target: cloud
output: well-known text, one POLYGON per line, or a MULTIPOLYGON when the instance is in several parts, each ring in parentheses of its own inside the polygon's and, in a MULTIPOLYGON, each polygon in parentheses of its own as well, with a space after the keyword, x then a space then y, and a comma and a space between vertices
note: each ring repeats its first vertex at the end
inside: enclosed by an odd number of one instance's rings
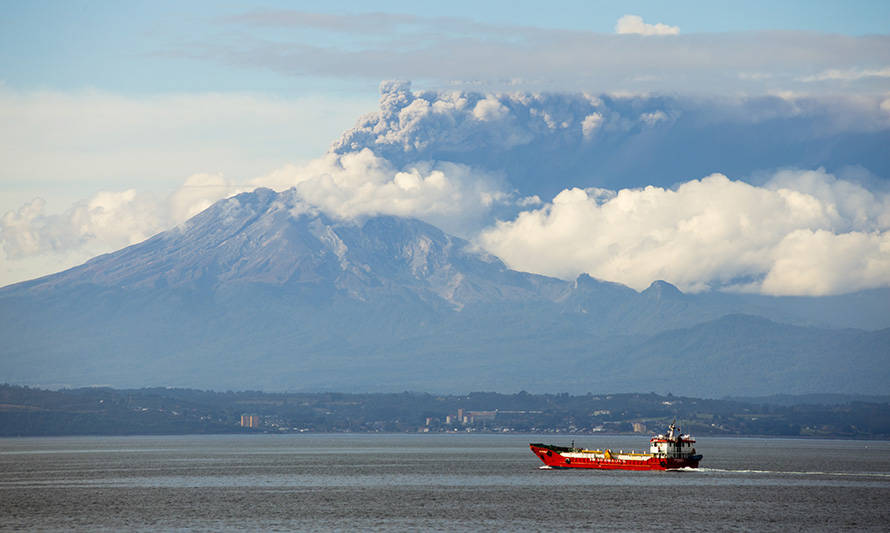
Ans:
POLYGON ((56 214, 47 213, 45 200, 37 198, 0 217, 0 243, 2 250, 0 265, 0 286, 78 265, 92 257, 140 242, 161 231, 171 228, 204 209, 215 201, 246 190, 227 181, 220 175, 198 174, 188 178, 182 186, 166 197, 131 189, 120 191, 102 191, 87 199, 76 202, 64 212, 56 214))
POLYGON ((279 190, 293 187, 301 199, 311 206, 338 218, 352 218, 368 215, 387 214, 424 219, 452 233, 463 234, 481 227, 483 217, 497 204, 514 201, 511 195, 502 189, 502 180, 495 176, 461 164, 446 162, 415 162, 403 168, 397 168, 389 161, 365 149, 342 154, 330 153, 303 166, 288 166, 265 177, 254 180, 252 184, 266 186, 279 190))
POLYGON ((586 116, 585 116, 581 123, 582 135, 586 138, 592 137, 603 122, 603 117, 601 113, 594 112, 586 116))
POLYGON ((166 197, 159 197, 153 194, 130 189, 123 191, 102 191, 87 200, 78 201, 62 214, 47 214, 44 209, 47 202, 38 197, 15 211, 7 212, 0 220, 0 236, 7 258, 15 259, 47 252, 63 252, 81 248, 109 251, 142 241, 155 234, 185 221, 218 200, 246 190, 227 181, 221 175, 198 174, 188 177, 183 185, 166 197))
POLYGON ((60 215, 48 215, 44 213, 45 202, 39 197, 16 211, 7 212, 1 220, 3 247, 7 257, 14 259, 49 252, 62 252, 99 242, 108 247, 121 247, 143 240, 163 226, 155 202, 145 195, 138 195, 133 189, 120 192, 101 192, 89 200, 79 202, 60 215))
POLYGON ((479 120, 484 121, 496 121, 504 119, 509 114, 509 110, 494 97, 490 96, 477 102, 473 109, 473 116, 479 120))
POLYGON ((498 206, 511 203, 534 205, 536 198, 519 198, 503 188, 502 178, 461 164, 445 162, 419 162, 400 168, 368 149, 342 154, 331 153, 302 165, 287 165, 241 186, 218 174, 194 174, 170 195, 162 196, 134 190, 100 192, 87 200, 78 201, 61 214, 46 213, 46 202, 38 198, 6 213, 0 220, 0 240, 4 256, 0 272, 0 284, 10 283, 76 265, 96 255, 134 244, 183 222, 223 198, 260 186, 282 190, 293 188, 308 208, 320 210, 331 216, 345 219, 381 214, 420 218, 455 234, 468 235, 485 225, 487 213, 498 206), (34 263, 38 257, 60 261, 22 279, 22 262, 34 263))
POLYGON ((192 40, 169 53, 200 60, 213 61, 250 69, 266 69, 290 76, 313 76, 373 80, 403 77, 425 81, 428 87, 444 88, 451 86, 497 90, 517 89, 535 91, 580 90, 726 94, 766 94, 772 91, 791 90, 826 94, 839 91, 880 93, 888 86, 885 78, 854 79, 840 88, 832 80, 815 79, 826 71, 870 70, 886 68, 890 61, 890 35, 851 36, 813 32, 777 31, 680 34, 677 27, 646 23, 634 14, 620 18, 615 33, 486 24, 467 19, 385 14, 315 14, 299 11, 254 11, 222 21, 231 39, 192 40), (627 33, 647 35, 670 34, 670 38, 635 38, 627 33))
POLYGON ((658 111, 648 113, 644 113, 640 115, 640 120, 644 123, 649 126, 654 126, 660 122, 669 120, 668 116, 662 111, 658 109, 658 111))
POLYGON ((216 201, 241 192, 245 192, 249 188, 239 187, 224 178, 222 174, 210 174, 202 173, 193 175, 186 179, 182 186, 172 193, 167 200, 167 208, 169 224, 174 225, 181 223, 211 206, 216 201))
POLYGON ((690 290, 721 288, 778 293, 824 294, 887 284, 883 272, 890 209, 881 190, 890 174, 890 161, 882 153, 890 138, 890 114, 885 112, 887 95, 824 97, 788 94, 780 96, 700 98, 633 94, 413 91, 407 81, 382 83, 378 112, 365 115, 320 158, 274 167, 277 171, 226 178, 217 171, 195 173, 171 194, 159 194, 144 187, 109 187, 57 214, 44 201, 19 202, 0 219, 0 242, 3 252, 0 283, 18 281, 71 266, 90 257, 131 244, 185 220, 218 199, 261 185, 283 190, 292 187, 308 206, 344 219, 385 213, 420 218, 461 236, 472 237, 488 225, 479 242, 518 268, 569 278, 581 272, 640 288, 661 277, 690 290), (825 165, 826 171, 773 171, 764 179, 764 170, 785 167, 814 168, 825 165), (853 180, 851 168, 871 181, 870 189, 853 180), (819 254, 844 254, 844 261, 825 261, 819 254), (750 183, 710 174, 719 170, 750 183), (812 255, 788 255, 811 246, 812 255), (857 279, 845 279, 841 271, 855 272, 857 279))
POLYGON ((670 186, 680 180, 704 175, 720 170, 744 177, 768 169, 796 166, 808 168, 826 167, 831 172, 850 165, 861 165, 880 177, 890 177, 890 159, 883 156, 883 147, 890 143, 890 115, 882 110, 887 95, 818 97, 794 95, 694 98, 677 96, 515 92, 413 91, 407 82, 382 83, 379 110, 364 117, 333 144, 333 151, 340 154, 367 149, 401 167, 415 161, 449 161, 493 173, 503 173, 519 194, 551 198, 566 187, 604 187, 616 189, 649 185, 670 186))
POLYGON ((478 241, 484 249, 500 257, 513 268, 570 279, 583 272, 641 290, 657 279, 667 280, 690 292, 718 288, 755 291, 771 294, 824 295, 890 285, 890 195, 870 192, 862 187, 820 171, 783 171, 761 188, 717 174, 684 183, 673 189, 650 187, 612 191, 597 189, 566 189, 541 208, 522 212, 513 220, 501 222, 481 233, 478 241))
POLYGON ((760 285, 760 291, 769 294, 792 294, 819 295, 853 291, 890 285, 890 231, 834 233, 823 229, 815 230, 802 229, 789 233, 774 249, 775 260, 760 285))
MULTIPOLYGON (((290 161, 310 159, 325 151, 333 139, 354 122, 356 116, 373 108, 373 103, 330 97, 312 97, 289 99, 242 93, 208 93, 129 96, 99 91, 17 91, 0 86, 0 183, 8 191, 31 191, 30 197, 45 195, 48 187, 58 188, 87 183, 95 190, 132 188, 154 190, 160 184, 172 189, 186 175, 201 172, 221 173, 246 179, 265 173, 290 161), (312 128, 299 128, 299 124, 312 124, 312 128)), ((0 201, 0 213, 18 206, 22 200, 18 198, 15 206, 0 201)))
POLYGON ((224 19, 230 22, 268 28, 275 27, 317 29, 349 33, 375 33, 383 30, 390 32, 397 30, 401 27, 417 24, 418 18, 411 15, 386 13, 338 14, 321 13, 295 10, 269 9, 255 9, 245 13, 229 16, 224 19))
POLYGON ((616 22, 615 31, 618 34, 660 35, 679 35, 679 27, 666 25, 662 23, 650 24, 644 22, 641 16, 634 15, 624 15, 616 22))
POLYGON ((890 67, 875 69, 866 69, 852 68, 843 70, 837 69, 832 69, 824 71, 812 76, 801 77, 801 81, 808 82, 824 81, 828 80, 839 81, 854 81, 869 78, 890 78, 890 67))

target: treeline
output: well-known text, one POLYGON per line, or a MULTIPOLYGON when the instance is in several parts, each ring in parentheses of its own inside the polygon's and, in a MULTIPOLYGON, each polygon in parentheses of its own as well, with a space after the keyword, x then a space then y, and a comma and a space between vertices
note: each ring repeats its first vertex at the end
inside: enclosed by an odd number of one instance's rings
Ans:
POLYGON ((647 432, 660 431, 674 419, 696 435, 755 435, 884 438, 890 436, 890 399, 885 397, 803 396, 797 404, 793 397, 745 399, 705 399, 653 394, 616 394, 602 395, 472 393, 465 395, 438 395, 410 392, 387 394, 224 392, 183 389, 153 388, 122 390, 106 388, 84 388, 53 391, 12 385, 0 385, 0 436, 172 434, 255 432, 523 432, 538 433, 647 432), (242 427, 242 415, 253 415, 254 427, 242 427))

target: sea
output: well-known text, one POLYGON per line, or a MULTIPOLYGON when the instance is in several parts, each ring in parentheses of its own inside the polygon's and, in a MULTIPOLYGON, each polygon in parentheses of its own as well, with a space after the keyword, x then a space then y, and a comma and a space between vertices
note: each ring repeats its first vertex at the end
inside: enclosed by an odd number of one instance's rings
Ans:
POLYGON ((695 448, 704 456, 700 468, 679 471, 645 472, 546 469, 528 449, 529 441, 618 450, 646 449, 647 435, 398 434, 253 434, 245 435, 16 438, 0 439, 0 529, 12 531, 867 531, 890 531, 890 441, 699 437, 695 448))

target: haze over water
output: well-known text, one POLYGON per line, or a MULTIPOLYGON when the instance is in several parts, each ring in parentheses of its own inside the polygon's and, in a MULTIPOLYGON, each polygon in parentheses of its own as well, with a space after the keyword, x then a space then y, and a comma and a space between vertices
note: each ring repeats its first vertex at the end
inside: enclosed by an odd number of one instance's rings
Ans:
POLYGON ((7 530, 368 530, 387 531, 410 530, 652 530, 663 526, 695 531, 731 530, 883 530, 890 521, 890 442, 862 441, 700 437, 698 446, 704 457, 699 471, 667 472, 547 471, 528 450, 528 441, 542 441, 617 449, 642 449, 646 444, 646 436, 585 436, 552 438, 534 435, 337 435, 291 435, 35 438, 0 439, 0 528, 7 530))

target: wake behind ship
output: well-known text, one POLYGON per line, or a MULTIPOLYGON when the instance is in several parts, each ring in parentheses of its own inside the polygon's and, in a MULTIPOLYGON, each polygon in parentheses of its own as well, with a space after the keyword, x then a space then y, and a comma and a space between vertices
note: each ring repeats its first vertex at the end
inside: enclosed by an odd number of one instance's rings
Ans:
POLYGON ((688 434, 684 434, 672 423, 667 434, 659 434, 650 439, 650 453, 620 452, 616 453, 609 449, 603 450, 591 450, 537 443, 531 443, 529 448, 548 466, 554 468, 580 468, 636 470, 664 470, 684 468, 697 468, 702 456, 697 454, 694 447, 695 439, 688 434))

